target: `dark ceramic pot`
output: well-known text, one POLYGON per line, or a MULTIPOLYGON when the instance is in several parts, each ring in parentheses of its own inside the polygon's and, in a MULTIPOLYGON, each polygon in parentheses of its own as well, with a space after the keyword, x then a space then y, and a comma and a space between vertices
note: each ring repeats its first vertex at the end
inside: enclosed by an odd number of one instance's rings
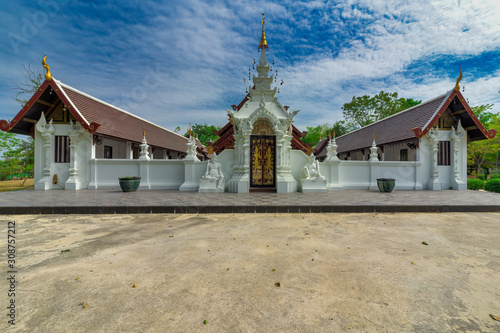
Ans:
POLYGON ((377 183, 378 187, 381 192, 392 192, 395 186, 395 179, 391 178, 379 178, 378 180, 377 178, 377 183))
POLYGON ((139 186, 141 178, 142 177, 121 177, 123 178, 119 178, 119 184, 123 192, 132 192, 137 190, 139 186))

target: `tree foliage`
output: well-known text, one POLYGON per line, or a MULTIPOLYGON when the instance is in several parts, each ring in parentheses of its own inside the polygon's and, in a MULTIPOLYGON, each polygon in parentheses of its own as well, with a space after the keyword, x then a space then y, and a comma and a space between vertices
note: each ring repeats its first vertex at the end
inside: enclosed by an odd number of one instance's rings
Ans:
MULTIPOLYGON (((206 146, 208 142, 212 142, 212 143, 216 141, 218 137, 214 132, 214 131, 218 131, 222 128, 219 126, 212 125, 208 125, 205 123, 203 124, 195 124, 191 126, 191 132, 193 132, 194 136, 198 138, 201 143, 206 146)), ((189 129, 184 135, 186 137, 190 136, 189 135, 189 129)))
POLYGON ((345 120, 341 120, 333 124, 333 126, 327 123, 322 124, 315 127, 311 126, 306 127, 307 129, 307 133, 305 137, 301 138, 302 141, 307 144, 311 143, 312 146, 316 146, 319 141, 325 138, 330 135, 337 137, 348 133, 354 129, 347 124, 345 120))
MULTIPOLYGON (((467 158, 469 169, 474 169, 477 175, 481 172, 481 168, 486 162, 491 168, 491 165, 496 165, 499 156, 500 144, 500 136, 498 133, 495 138, 490 140, 485 140, 470 142, 468 145, 467 154, 467 158)), ((500 132, 500 113, 489 112, 493 107, 492 103, 471 108, 483 125, 488 129, 495 129, 500 132)))
POLYGON ((4 180, 12 176, 17 175, 20 177, 32 174, 34 162, 34 141, 31 137, 26 140, 18 139, 15 134, 3 132, 0 131, 0 150, 2 153, 2 158, 0 161, 0 180, 4 180))
POLYGON ((380 93, 372 97, 366 95, 359 97, 354 96, 350 102, 343 105, 342 110, 346 123, 353 127, 357 128, 365 126, 399 112, 413 106, 420 104, 421 101, 412 99, 398 98, 398 93, 388 93, 381 91, 380 93))
POLYGON ((324 124, 313 127, 314 126, 308 126, 306 127, 307 131, 307 133, 305 137, 301 138, 301 139, 304 143, 309 144, 309 143, 313 146, 314 146, 323 138, 327 137, 330 130, 330 126, 328 123, 324 123, 324 124))

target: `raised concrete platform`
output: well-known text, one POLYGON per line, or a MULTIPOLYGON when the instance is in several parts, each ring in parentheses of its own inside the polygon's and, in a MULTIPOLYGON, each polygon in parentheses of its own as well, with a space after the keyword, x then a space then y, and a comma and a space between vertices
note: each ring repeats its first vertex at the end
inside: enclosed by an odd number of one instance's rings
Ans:
POLYGON ((321 213, 342 212, 346 213, 371 212, 500 212, 500 194, 481 191, 412 191, 396 190, 391 193, 382 193, 377 190, 348 190, 323 193, 291 193, 287 194, 267 193, 249 193, 245 194, 184 192, 169 190, 142 190, 126 193, 113 189, 109 190, 90 190, 68 191, 61 190, 41 191, 28 190, 0 193, 0 215, 19 214, 125 214, 150 213, 321 213))

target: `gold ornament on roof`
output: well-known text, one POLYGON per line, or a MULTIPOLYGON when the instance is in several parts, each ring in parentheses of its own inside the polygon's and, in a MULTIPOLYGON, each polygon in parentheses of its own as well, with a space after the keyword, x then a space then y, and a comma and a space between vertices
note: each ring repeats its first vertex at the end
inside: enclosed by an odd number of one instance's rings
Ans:
POLYGON ((45 79, 49 81, 53 80, 52 79, 52 76, 50 72, 50 69, 46 62, 47 54, 46 56, 46 52, 42 60, 42 64, 43 66, 46 70, 45 79))
POLYGON ((454 90, 458 92, 460 89, 459 82, 461 81, 462 77, 462 75, 461 68, 459 68, 460 75, 459 76, 457 79, 456 84, 454 90))
POLYGON ((260 43, 259 45, 259 49, 268 49, 268 47, 265 35, 265 26, 264 28, 265 22, 265 17, 263 12, 262 15, 262 31, 260 43))

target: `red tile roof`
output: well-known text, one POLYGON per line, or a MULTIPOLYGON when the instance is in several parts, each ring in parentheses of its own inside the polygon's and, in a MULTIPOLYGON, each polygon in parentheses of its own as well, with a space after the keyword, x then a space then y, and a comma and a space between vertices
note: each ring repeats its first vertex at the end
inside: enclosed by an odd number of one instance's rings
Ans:
POLYGON ((143 138, 143 128, 145 131, 148 144, 151 145, 185 153, 187 149, 187 138, 180 135, 118 108, 79 91, 69 86, 59 82, 59 84, 78 110, 88 122, 94 122, 102 124, 95 133, 107 136, 123 139, 134 142, 141 142, 143 138))
POLYGON ((377 145, 385 144, 413 138, 415 138, 415 133, 411 130, 417 127, 423 128, 440 108, 448 95, 447 93, 420 104, 357 130, 336 138, 336 142, 338 146, 338 153, 356 150, 370 147, 373 140, 373 135, 375 135, 377 145))

